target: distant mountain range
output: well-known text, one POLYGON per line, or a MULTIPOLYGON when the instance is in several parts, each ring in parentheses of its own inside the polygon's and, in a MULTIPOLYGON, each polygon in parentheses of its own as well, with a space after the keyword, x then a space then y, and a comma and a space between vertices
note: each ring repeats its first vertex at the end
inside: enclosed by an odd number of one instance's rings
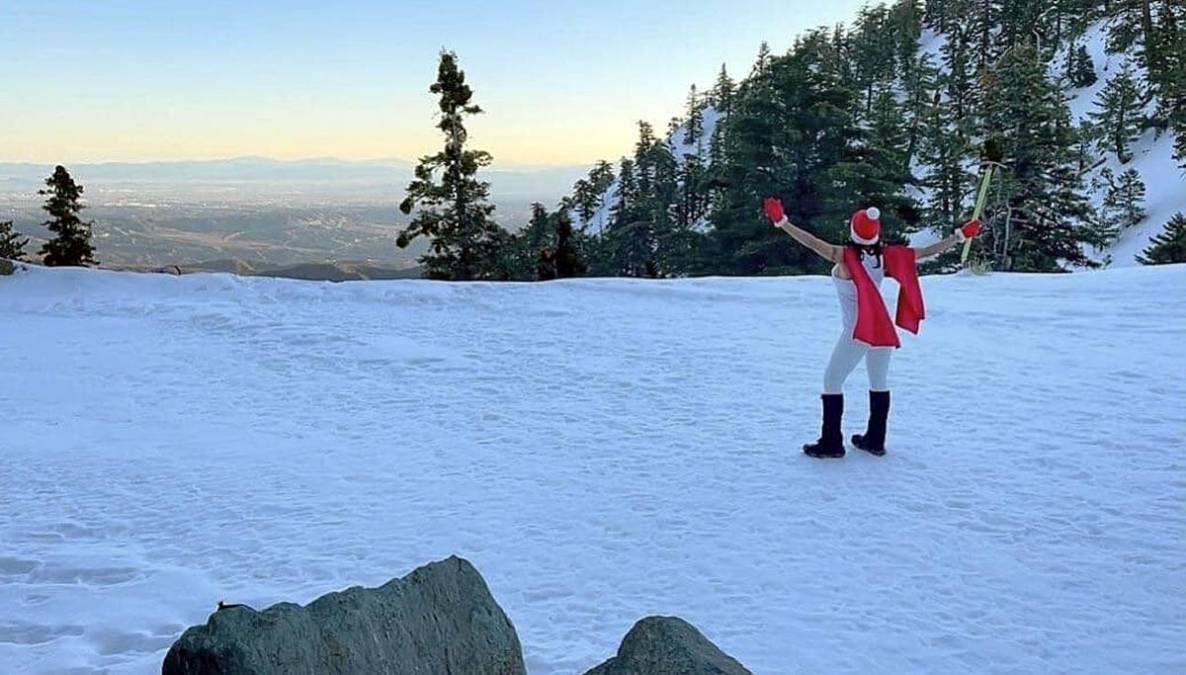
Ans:
MULTIPOLYGON (((289 191, 299 185, 303 192, 322 196, 370 194, 398 198, 412 177, 413 163, 403 159, 346 160, 323 158, 280 160, 263 157, 240 157, 215 160, 83 163, 65 163, 72 175, 93 194, 136 186, 164 189, 173 194, 200 193, 202 187, 236 185, 243 186, 251 194, 289 191)), ((482 175, 491 182, 493 199, 536 200, 550 204, 560 199, 585 172, 584 166, 513 166, 482 171, 482 175)), ((53 170, 53 165, 23 162, 0 162, 0 193, 10 194, 35 190, 53 170)))

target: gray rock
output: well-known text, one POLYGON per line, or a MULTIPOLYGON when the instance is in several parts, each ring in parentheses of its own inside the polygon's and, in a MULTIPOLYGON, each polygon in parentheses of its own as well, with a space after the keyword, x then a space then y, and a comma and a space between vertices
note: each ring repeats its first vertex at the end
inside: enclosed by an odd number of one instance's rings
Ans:
POLYGON ((162 667, 163 675, 234 673, 337 674, 353 673, 514 675, 525 673, 521 646, 514 627, 493 598, 480 574, 468 561, 453 557, 417 569, 402 579, 395 579, 376 589, 356 587, 322 596, 305 607, 283 602, 260 612, 240 604, 213 613, 205 625, 190 627, 169 649, 162 667))
POLYGON ((689 623, 676 617, 647 617, 636 623, 623 640, 616 656, 589 671, 584 675, 751 675, 750 671, 718 648, 689 623))
POLYGON ((15 272, 15 265, 11 262, 5 259, 0 258, 0 276, 4 276, 11 275, 15 272))

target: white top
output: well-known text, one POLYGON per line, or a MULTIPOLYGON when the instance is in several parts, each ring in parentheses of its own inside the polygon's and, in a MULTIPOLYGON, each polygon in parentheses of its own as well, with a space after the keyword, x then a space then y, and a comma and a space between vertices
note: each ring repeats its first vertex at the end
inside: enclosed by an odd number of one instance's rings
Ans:
MULTIPOLYGON (((835 275, 836 270, 833 269, 832 278, 837 290, 838 297, 842 312, 843 325, 846 330, 855 330, 857 309, 856 283, 851 279, 842 279, 835 275)), ((874 285, 879 288, 885 276, 884 265, 884 256, 879 263, 878 257, 861 251, 861 261, 874 285)))

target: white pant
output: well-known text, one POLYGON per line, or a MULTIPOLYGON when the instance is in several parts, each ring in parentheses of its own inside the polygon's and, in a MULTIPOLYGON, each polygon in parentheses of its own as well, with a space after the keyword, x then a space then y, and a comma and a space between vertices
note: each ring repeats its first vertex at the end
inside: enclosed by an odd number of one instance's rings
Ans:
POLYGON ((888 373, 890 361, 894 347, 872 347, 851 338, 852 330, 847 327, 837 342, 824 375, 824 394, 843 394, 843 385, 848 376, 862 359, 865 359, 869 382, 869 389, 873 391, 888 391, 888 373))

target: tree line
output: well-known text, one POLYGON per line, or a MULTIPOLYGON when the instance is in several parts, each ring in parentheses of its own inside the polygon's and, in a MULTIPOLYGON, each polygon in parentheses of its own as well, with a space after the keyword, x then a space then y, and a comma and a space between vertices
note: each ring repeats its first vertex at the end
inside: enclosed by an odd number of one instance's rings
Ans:
MULTIPOLYGON (((615 165, 600 161, 551 212, 537 203, 529 224, 513 234, 494 224, 478 170, 493 161, 486 153, 465 150, 464 118, 480 113, 453 53, 442 53, 438 80, 431 90, 440 96, 445 150, 422 161, 404 209, 419 209, 415 222, 401 233, 401 246, 422 235, 432 240, 423 262, 427 277, 439 279, 545 279, 531 262, 562 250, 574 263, 558 273, 645 277, 794 274, 822 271, 821 262, 768 226, 757 209, 764 196, 780 196, 793 221, 834 242, 847 238, 847 218, 855 208, 880 207, 886 239, 899 241, 927 226, 948 232, 966 217, 986 147, 993 147, 1002 164, 985 212, 986 229, 976 253, 978 264, 1001 270, 1051 272, 1074 266, 1099 266, 1086 250, 1107 248, 1127 228, 1143 220, 1145 187, 1130 163, 1134 141, 1143 133, 1174 134, 1176 159, 1186 169, 1186 7, 1172 0, 903 0, 863 8, 852 25, 808 31, 780 56, 763 43, 748 75, 736 82, 723 67, 709 91, 690 90, 684 115, 670 121, 664 135, 640 121, 634 151, 615 165), (1093 85, 1099 75, 1084 41, 1088 27, 1105 20, 1108 52, 1132 55, 1107 79, 1087 120, 1076 124, 1067 105, 1067 91, 1093 85), (941 44, 937 51, 919 52, 924 29, 941 44), (1098 169, 1110 155, 1123 169, 1098 169), (1102 208, 1093 208, 1088 191, 1102 195, 1102 208)), ((933 270, 955 269, 957 252, 929 264, 933 270)), ((1179 237, 1168 227, 1142 259, 1152 261, 1161 239, 1179 237)))
MULTIPOLYGON (((647 277, 798 274, 823 271, 822 262, 766 224, 758 208, 764 196, 781 197, 791 220, 833 242, 847 239, 847 218, 856 208, 879 207, 886 241, 902 241, 925 226, 948 232, 966 217, 981 160, 990 154, 1002 163, 984 214, 985 230, 975 250, 976 263, 993 269, 1044 272, 1099 265, 1086 251, 1105 248, 1144 217, 1145 184, 1131 166, 1134 142, 1144 133, 1173 134, 1175 159, 1186 170, 1186 4, 1172 0, 901 0, 862 8, 852 25, 806 31, 780 56, 763 43, 748 74, 736 81, 723 66, 709 90, 690 89, 685 111, 661 132, 641 121, 633 151, 616 163, 599 161, 554 208, 534 204, 528 222, 510 230, 498 222, 480 171, 494 162, 489 153, 469 147, 466 120, 482 112, 453 52, 442 52, 432 93, 438 97, 442 149, 421 159, 399 209, 413 218, 395 240, 400 249, 422 237, 429 245, 420 262, 426 278, 446 280, 542 280, 585 275, 647 277), (1125 56, 1103 84, 1086 121, 1072 120, 1066 92, 1096 84, 1100 73, 1086 45, 1088 27, 1104 21, 1107 52, 1125 56), (939 48, 919 51, 924 30, 939 48), (1112 156, 1121 170, 1099 167, 1112 156), (1094 209, 1088 191, 1102 197, 1094 209)), ((42 189, 52 238, 40 250, 46 265, 95 264, 90 224, 80 218, 82 188, 59 166, 42 189)), ((1144 262, 1185 262, 1184 216, 1177 214, 1139 259, 1144 262)), ((0 222, 0 257, 22 258, 26 241, 0 222)), ((929 264, 931 271, 957 267, 956 251, 929 264)))

